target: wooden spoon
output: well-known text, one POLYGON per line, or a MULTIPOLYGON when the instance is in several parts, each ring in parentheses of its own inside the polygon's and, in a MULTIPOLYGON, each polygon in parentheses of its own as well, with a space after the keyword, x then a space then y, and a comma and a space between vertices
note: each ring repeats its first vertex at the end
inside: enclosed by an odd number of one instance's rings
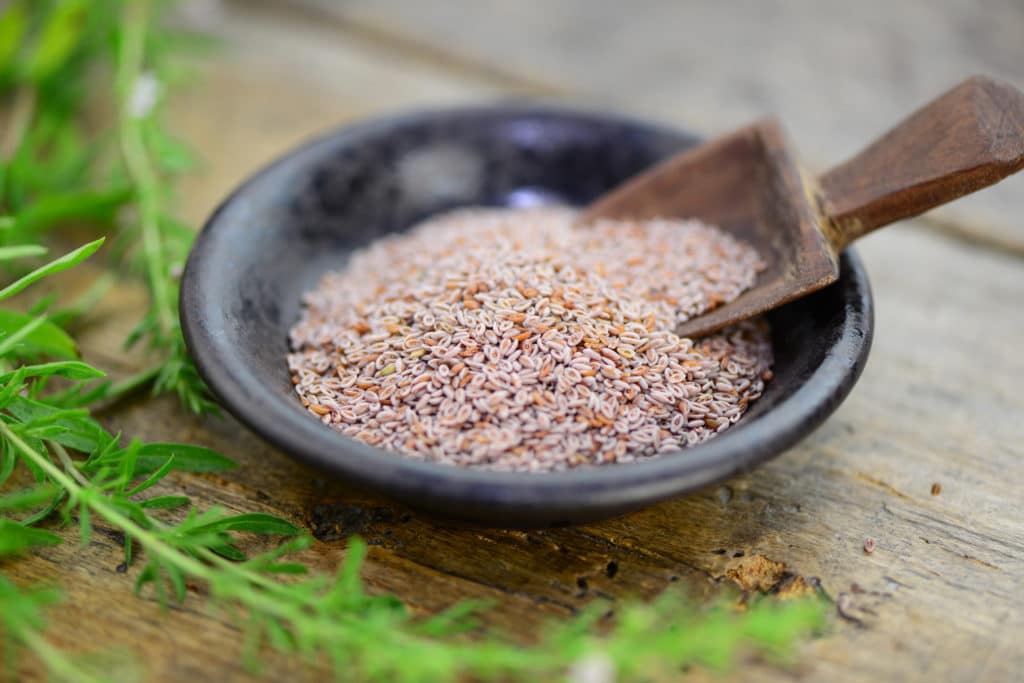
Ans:
POLYGON ((579 218, 580 225, 598 218, 696 218, 718 226, 754 246, 767 264, 754 287, 733 301, 682 324, 676 331, 682 336, 698 336, 755 315, 822 288, 838 279, 838 255, 848 244, 875 229, 915 215, 995 183, 1024 167, 1024 94, 1011 85, 975 75, 917 111, 856 156, 815 179, 801 168, 779 123, 773 119, 764 120, 671 157, 598 199, 579 218))

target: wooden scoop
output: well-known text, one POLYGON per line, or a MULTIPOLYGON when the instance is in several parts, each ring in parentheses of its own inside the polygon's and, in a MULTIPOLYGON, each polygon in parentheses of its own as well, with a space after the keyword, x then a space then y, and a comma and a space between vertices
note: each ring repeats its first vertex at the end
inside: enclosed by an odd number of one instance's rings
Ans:
POLYGON ((754 287, 733 301, 684 323, 676 331, 682 336, 696 337, 768 310, 826 286, 839 278, 838 255, 848 244, 875 229, 915 215, 995 183, 1024 167, 1024 95, 1011 85, 976 75, 926 105, 857 155, 815 179, 800 166, 778 121, 767 119, 671 157, 598 199, 579 218, 580 225, 598 218, 696 218, 718 226, 755 247, 767 264, 754 287))

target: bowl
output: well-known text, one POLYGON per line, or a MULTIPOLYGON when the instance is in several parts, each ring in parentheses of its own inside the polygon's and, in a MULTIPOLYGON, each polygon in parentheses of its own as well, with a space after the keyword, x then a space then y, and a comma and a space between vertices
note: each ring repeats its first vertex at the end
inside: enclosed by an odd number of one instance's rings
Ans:
POLYGON ((182 278, 180 308, 185 340, 200 372, 223 406, 244 424, 289 455, 393 499, 433 513, 495 526, 526 527, 567 525, 611 517, 721 481, 775 457, 806 436, 836 409, 858 379, 869 350, 873 325, 872 300, 867 276, 853 249, 843 253, 839 282, 769 314, 776 358, 773 381, 737 425, 701 445, 642 462, 547 473, 496 472, 416 461, 352 440, 326 426, 303 409, 292 387, 286 360, 288 331, 300 315, 300 298, 326 270, 341 268, 351 252, 386 234, 402 231, 430 214, 467 205, 518 206, 555 202, 582 205, 644 168, 700 140, 692 135, 612 114, 519 104, 426 111, 379 119, 337 130, 288 152, 242 184, 214 211, 196 241, 182 278))

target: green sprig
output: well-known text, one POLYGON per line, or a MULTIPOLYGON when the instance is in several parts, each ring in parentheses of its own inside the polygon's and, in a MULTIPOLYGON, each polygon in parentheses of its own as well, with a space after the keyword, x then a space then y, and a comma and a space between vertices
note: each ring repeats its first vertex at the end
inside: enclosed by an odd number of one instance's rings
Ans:
MULTIPOLYGON (((138 0, 125 4, 122 16, 122 34, 118 56, 117 89, 120 94, 119 133, 121 148, 131 182, 136 191, 144 260, 155 320, 154 336, 158 344, 166 344, 174 332, 175 318, 160 226, 161 212, 161 198, 158 177, 151 164, 143 133, 145 123, 151 116, 158 93, 152 93, 153 102, 138 104, 145 83, 143 71, 146 36, 149 25, 151 8, 149 0, 138 0)), ((158 88, 154 81, 150 81, 153 89, 158 88)))
MULTIPOLYGON (((145 0, 16 0, 0 13, 0 96, 6 95, 13 104, 7 132, 0 139, 0 248, 20 248, 56 228, 73 223, 105 233, 118 232, 110 257, 118 268, 140 273, 150 293, 150 306, 125 344, 143 343, 158 357, 158 364, 115 392, 90 395, 91 400, 112 400, 124 392, 148 385, 155 394, 174 393, 185 407, 197 413, 218 411, 185 348, 177 312, 177 275, 190 247, 193 232, 174 219, 168 207, 176 178, 191 165, 192 153, 162 125, 162 93, 175 55, 173 33, 153 30, 161 4, 145 0), (111 90, 117 113, 112 130, 89 134, 84 122, 88 119, 87 78, 95 79, 94 65, 106 62, 115 73, 111 90)), ((76 317, 71 311, 61 319, 62 325, 76 317)))

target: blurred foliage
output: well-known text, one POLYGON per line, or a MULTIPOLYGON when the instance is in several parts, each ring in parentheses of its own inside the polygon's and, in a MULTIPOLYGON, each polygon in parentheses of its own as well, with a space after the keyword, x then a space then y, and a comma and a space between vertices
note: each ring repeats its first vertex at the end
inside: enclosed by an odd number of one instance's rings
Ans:
POLYGON ((119 272, 143 277, 150 291, 150 307, 126 343, 144 343, 154 354, 155 366, 141 374, 133 389, 148 383, 156 393, 173 393, 194 413, 216 410, 184 347, 177 312, 178 280, 194 235, 173 216, 175 178, 196 166, 196 155, 163 124, 163 105, 168 89, 184 80, 187 70, 179 58, 201 48, 204 43, 193 35, 154 23, 165 3, 152 4, 143 0, 13 0, 0 15, 0 92, 7 114, 0 144, 0 246, 38 243, 51 230, 72 225, 113 237, 108 257, 119 272))

